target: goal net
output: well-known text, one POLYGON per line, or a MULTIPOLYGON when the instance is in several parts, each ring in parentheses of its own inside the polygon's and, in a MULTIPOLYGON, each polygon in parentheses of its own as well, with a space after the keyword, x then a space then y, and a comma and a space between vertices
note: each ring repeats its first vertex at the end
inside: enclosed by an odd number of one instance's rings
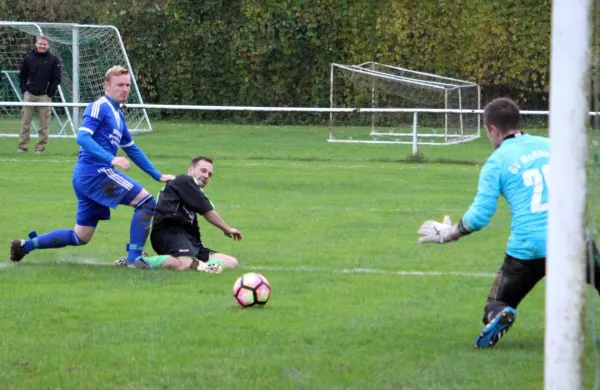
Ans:
POLYGON ((480 114, 473 112, 480 109, 480 87, 475 83, 373 62, 357 65, 332 64, 330 80, 330 108, 356 108, 355 112, 333 112, 330 116, 330 142, 402 143, 415 143, 437 145, 445 145, 469 141, 480 137, 480 114))
MULTIPOLYGON (((112 26, 83 25, 58 23, 0 22, 0 101, 19 102, 23 99, 18 76, 21 63, 26 54, 34 48, 36 36, 45 35, 49 40, 50 52, 59 57, 62 65, 62 81, 57 93, 52 102, 61 103, 90 103, 104 95, 103 78, 107 69, 115 65, 125 66, 131 73, 132 85, 128 103, 142 104, 143 102, 124 46, 118 30, 112 26)), ((75 136, 84 108, 76 107, 57 107, 52 109, 52 118, 50 128, 50 136, 75 136)), ((22 107, 0 107, 0 136, 18 136, 22 107)), ((146 110, 124 108, 128 125, 132 132, 144 132, 151 131, 151 125, 146 110)), ((36 135, 37 126, 35 119, 31 126, 32 136, 36 135)))
MULTIPOLYGON (((12 71, 2 70, 0 73, 0 101, 4 101, 9 102, 14 101, 23 102, 24 98, 22 91, 20 90, 19 71, 12 71)), ((71 118, 71 114, 67 109, 59 107, 51 107, 50 133, 56 136, 67 136, 73 133, 73 123, 71 118)), ((14 129, 17 129, 17 134, 20 126, 22 108, 14 106, 5 106, 0 109, 0 123, 2 124, 0 132, 3 136, 14 134, 14 129)), ((38 128, 35 120, 31 122, 30 129, 33 134, 37 134, 38 128)), ((64 102, 58 94, 53 100, 53 102, 64 102)))

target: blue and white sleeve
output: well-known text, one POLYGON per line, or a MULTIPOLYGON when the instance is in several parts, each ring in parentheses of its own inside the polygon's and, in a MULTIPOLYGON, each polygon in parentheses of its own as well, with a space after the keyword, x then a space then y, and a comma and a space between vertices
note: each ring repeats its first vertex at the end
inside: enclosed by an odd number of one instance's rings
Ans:
POLYGON ((129 146, 123 148, 126 154, 130 157, 132 161, 146 173, 154 179, 158 181, 162 175, 154 166, 149 160, 141 149, 134 143, 129 146))
POLYGON ((497 160, 492 157, 484 164, 480 173, 478 188, 477 193, 473 202, 459 223, 459 228, 463 234, 477 231, 488 225, 497 208, 498 199, 501 192, 501 167, 497 160))
POLYGON ((92 137, 92 136, 100 126, 103 120, 103 114, 101 110, 101 104, 97 101, 86 108, 84 112, 82 123, 78 130, 77 137, 77 143, 87 152, 98 159, 110 165, 114 157, 112 154, 102 148, 92 137))
POLYGON ((92 135, 96 132, 101 125, 104 119, 104 113, 102 109, 102 102, 99 100, 87 106, 83 114, 83 119, 78 131, 79 132, 83 131, 88 133, 92 135))
POLYGON ((123 131, 122 136, 120 142, 120 147, 122 148, 126 148, 131 146, 134 145, 134 140, 133 140, 129 130, 125 122, 125 117, 121 115, 121 119, 123 124, 123 131))
POLYGON ((128 130, 125 125, 124 132, 121 141, 121 147, 134 163, 154 179, 158 181, 162 175, 154 166, 149 160, 144 153, 134 142, 128 130))

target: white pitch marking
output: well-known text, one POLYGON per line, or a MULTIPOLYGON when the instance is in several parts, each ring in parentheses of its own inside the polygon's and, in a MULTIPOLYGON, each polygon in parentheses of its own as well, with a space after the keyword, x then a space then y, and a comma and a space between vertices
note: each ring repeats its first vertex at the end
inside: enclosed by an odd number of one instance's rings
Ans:
POLYGON ((386 275, 409 276, 453 276, 477 278, 489 278, 495 276, 495 273, 472 272, 448 271, 395 271, 378 269, 366 268, 332 269, 316 267, 309 267, 301 266, 293 267, 271 266, 249 266, 251 265, 239 267, 243 269, 254 270, 276 271, 299 272, 329 273, 340 274, 373 274, 386 275))
POLYGON ((37 163, 74 163, 77 161, 75 160, 55 160, 47 159, 49 160, 43 159, 26 159, 6 158, 2 158, 4 159, 0 159, 0 162, 24 163, 32 162, 37 163))
MULTIPOLYGON (((397 271, 369 268, 358 268, 332 269, 320 267, 294 266, 278 266, 256 265, 242 265, 240 269, 251 271, 271 271, 294 272, 345 274, 366 275, 384 275, 430 277, 442 276, 476 278, 490 278, 496 275, 494 273, 474 272, 450 271, 397 271)), ((112 262, 104 262, 91 259, 86 259, 64 258, 64 259, 48 261, 26 261, 27 263, 39 265, 66 264, 94 265, 95 266, 112 266, 112 262)), ((10 263, 0 263, 0 269, 5 269, 14 265, 10 263)))
MULTIPOLYGON (((248 167, 258 166, 267 167, 302 168, 306 167, 310 168, 314 167, 314 164, 318 164, 320 168, 345 169, 358 169, 367 168, 371 169, 376 168, 387 168, 391 166, 399 166, 394 162, 380 162, 376 161, 368 162, 370 164, 350 164, 346 165, 342 164, 337 164, 326 161, 316 161, 300 163, 291 162, 288 160, 283 160, 279 163, 264 162, 246 163, 235 163, 235 160, 224 160, 225 165, 229 162, 233 162, 232 165, 248 167)), ((17 163, 75 163, 77 160, 34 159, 0 158, 0 162, 17 163)), ((402 169, 424 169, 420 165, 410 164, 403 164, 402 169)), ((456 169, 465 170, 469 169, 466 166, 461 168, 454 168, 456 169)), ((155 160, 161 160, 160 158, 155 160)))

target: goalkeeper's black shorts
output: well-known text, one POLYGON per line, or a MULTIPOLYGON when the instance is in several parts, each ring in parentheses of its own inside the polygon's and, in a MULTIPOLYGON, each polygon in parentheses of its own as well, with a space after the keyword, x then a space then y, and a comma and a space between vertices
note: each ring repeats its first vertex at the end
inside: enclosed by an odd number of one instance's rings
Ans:
MULTIPOLYGON (((497 272, 495 280, 488 297, 487 306, 496 306, 495 304, 504 304, 516 309, 519 304, 522 300, 540 280, 544 278, 546 270, 546 259, 542 258, 529 260, 521 260, 508 255, 507 254, 501 267, 497 272)), ((594 286, 600 294, 600 266, 598 253, 596 251, 593 266, 593 272, 590 272, 590 266, 587 267, 587 279, 588 283, 594 283, 594 286)))
POLYGON ((176 257, 184 257, 182 256, 192 257, 204 262, 208 261, 210 254, 217 252, 204 246, 202 242, 195 237, 184 231, 177 229, 171 229, 169 230, 160 230, 151 232, 150 240, 153 248, 156 253, 160 255, 170 255, 176 257))

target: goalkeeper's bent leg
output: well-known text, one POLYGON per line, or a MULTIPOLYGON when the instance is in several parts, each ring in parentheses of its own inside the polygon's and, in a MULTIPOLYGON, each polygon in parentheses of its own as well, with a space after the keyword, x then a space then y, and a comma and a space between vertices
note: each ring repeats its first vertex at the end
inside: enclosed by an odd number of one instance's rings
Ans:
POLYGON ((591 240, 587 243, 591 244, 591 249, 592 259, 588 259, 587 274, 587 282, 593 285, 600 295, 600 252, 595 241, 591 240))
POLYGON ((516 308, 522 300, 545 275, 545 258, 526 260, 522 260, 506 255, 503 264, 496 274, 495 280, 488 297, 484 311, 483 323, 486 325, 499 313, 506 307, 516 308))
POLYGON ((600 296, 600 263, 594 263, 593 267, 594 267, 594 285, 600 296))
POLYGON ((494 347, 501 338, 505 335, 516 320, 516 308, 522 300, 545 275, 545 259, 520 260, 507 255, 499 271, 498 271, 484 310, 483 322, 485 326, 475 341, 475 347, 480 348, 487 348, 494 347))

